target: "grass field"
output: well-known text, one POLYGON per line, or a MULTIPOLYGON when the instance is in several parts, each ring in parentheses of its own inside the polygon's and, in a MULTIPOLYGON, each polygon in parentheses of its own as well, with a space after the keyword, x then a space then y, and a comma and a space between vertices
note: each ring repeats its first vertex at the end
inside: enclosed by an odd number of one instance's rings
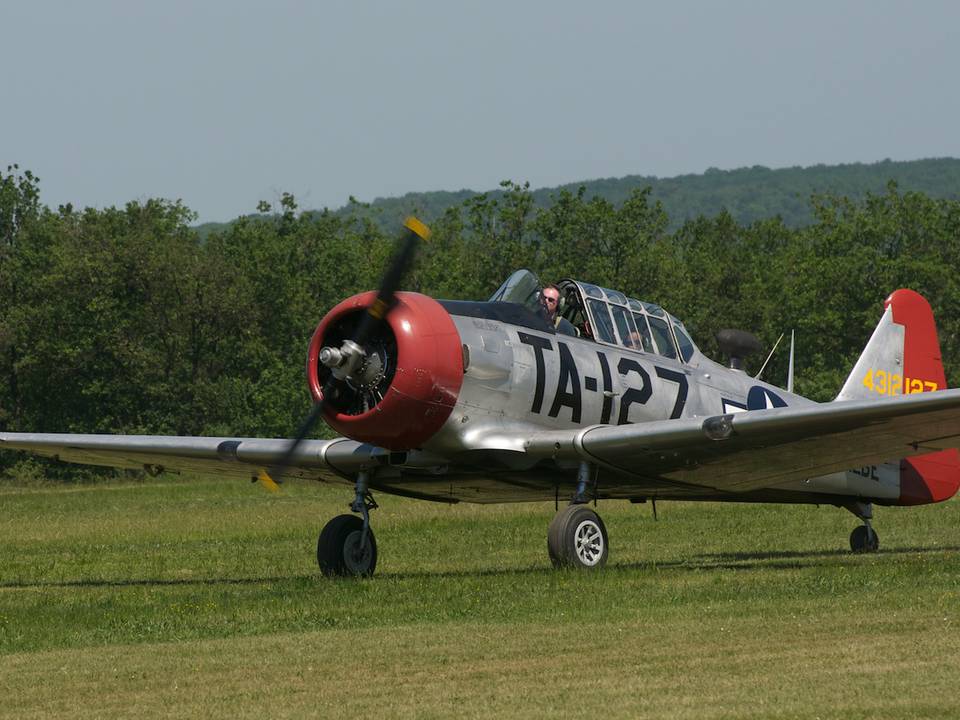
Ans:
POLYGON ((289 483, 275 496, 249 484, 209 480, 156 479, 140 483, 0 487, 0 717, 451 717, 868 718, 960 717, 960 500, 918 509, 877 509, 880 553, 854 556, 845 548, 854 517, 835 508, 662 503, 655 523, 647 506, 600 504, 611 538, 610 565, 598 574, 550 570, 545 538, 554 505, 444 506, 385 497, 373 516, 381 556, 376 578, 330 581, 318 576, 313 549, 320 526, 349 503, 350 489, 289 483))

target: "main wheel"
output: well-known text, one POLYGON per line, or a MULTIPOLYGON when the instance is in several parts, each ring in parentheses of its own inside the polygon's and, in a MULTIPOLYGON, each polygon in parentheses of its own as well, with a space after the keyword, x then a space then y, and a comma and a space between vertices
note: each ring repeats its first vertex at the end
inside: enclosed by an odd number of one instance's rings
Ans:
POLYGON ((363 523, 362 519, 354 515, 343 514, 330 520, 320 533, 317 548, 317 559, 321 572, 326 576, 371 576, 374 572, 377 560, 377 549, 375 537, 372 528, 368 530, 367 545, 361 550, 363 523))
POLYGON ((855 528, 850 535, 850 544, 851 550, 855 553, 876 552, 879 547, 879 541, 877 533, 866 525, 862 525, 855 528))
POLYGON ((548 528, 548 552, 554 567, 572 567, 584 569, 601 568, 606 562, 609 551, 609 542, 607 532, 601 518, 593 511, 584 505, 571 505, 558 512, 548 528))

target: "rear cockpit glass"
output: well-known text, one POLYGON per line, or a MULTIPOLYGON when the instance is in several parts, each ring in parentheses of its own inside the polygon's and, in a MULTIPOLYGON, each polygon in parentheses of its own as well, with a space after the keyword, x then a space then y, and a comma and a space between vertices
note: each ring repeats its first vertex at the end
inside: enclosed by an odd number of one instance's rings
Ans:
POLYGON ((641 302, 645 310, 649 315, 657 317, 665 317, 666 315, 665 311, 661 307, 653 303, 641 302))
POLYGON ((604 342, 612 344, 616 344, 616 340, 613 329, 613 324, 608 311, 606 302, 590 298, 588 301, 591 313, 594 323, 594 337, 604 342))
POLYGON ((622 305, 627 305, 627 300, 626 296, 619 292, 605 288, 602 289, 606 297, 610 302, 622 305))
POLYGON ((642 350, 650 353, 655 352, 646 318, 642 313, 634 313, 635 324, 640 337, 642 350))
POLYGON ((628 310, 624 307, 617 305, 611 305, 610 308, 620 341, 621 345, 634 349, 640 349, 640 339, 632 318, 628 310))
POLYGON ((681 356, 684 362, 689 362, 695 351, 695 347, 689 336, 678 322, 674 322, 673 327, 679 348, 681 356))
POLYGON ((665 320, 660 318, 651 316, 649 318, 650 327, 659 353, 664 356, 673 359, 677 359, 677 353, 672 334, 665 320))
POLYGON ((581 283, 580 285, 588 298, 604 299, 604 294, 601 288, 597 286, 585 283, 581 283))
POLYGON ((561 292, 560 314, 577 328, 579 335, 603 343, 616 345, 640 352, 655 353, 667 358, 689 362, 698 351, 682 323, 658 305, 633 299, 618 291, 570 279, 565 279, 558 282, 561 292))

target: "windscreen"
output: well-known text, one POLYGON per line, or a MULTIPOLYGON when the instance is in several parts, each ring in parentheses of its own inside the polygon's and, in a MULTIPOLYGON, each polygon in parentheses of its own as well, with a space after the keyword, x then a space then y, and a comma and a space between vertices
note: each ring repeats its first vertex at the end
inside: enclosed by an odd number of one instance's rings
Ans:
POLYGON ((527 269, 521 269, 514 272, 498 289, 490 298, 489 302, 506 302, 520 304, 536 312, 540 310, 540 294, 542 287, 537 276, 527 269))

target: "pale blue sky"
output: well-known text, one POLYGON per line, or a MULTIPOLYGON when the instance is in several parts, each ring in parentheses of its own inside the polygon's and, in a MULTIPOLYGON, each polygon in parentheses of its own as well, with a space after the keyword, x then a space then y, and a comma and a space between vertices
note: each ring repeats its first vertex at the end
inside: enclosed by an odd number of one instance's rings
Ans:
POLYGON ((229 219, 289 190, 305 208, 338 207, 352 194, 362 200, 414 191, 494 188, 501 179, 528 180, 534 187, 629 174, 665 176, 761 164, 772 167, 960 155, 960 3, 952 2, 616 2, 284 2, 0 1, 0 164, 18 163, 40 175, 44 203, 106 206, 149 197, 180 198, 205 221, 229 219))

